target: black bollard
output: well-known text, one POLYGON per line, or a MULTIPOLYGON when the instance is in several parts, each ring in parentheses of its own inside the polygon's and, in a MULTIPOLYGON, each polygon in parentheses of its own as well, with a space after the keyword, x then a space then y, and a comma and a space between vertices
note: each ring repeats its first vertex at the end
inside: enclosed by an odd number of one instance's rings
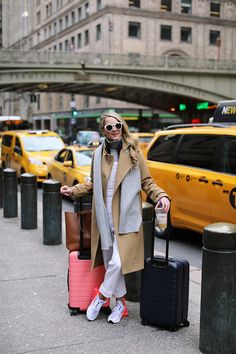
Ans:
POLYGON ((3 170, 3 216, 6 218, 17 217, 18 215, 18 209, 17 190, 17 184, 18 186, 17 178, 17 174, 16 170, 9 168, 3 170))
POLYGON ((3 176, 2 169, 0 166, 0 208, 3 208, 3 176))
POLYGON ((43 244, 48 245, 58 245, 62 243, 62 200, 60 191, 61 183, 57 181, 53 180, 47 180, 43 182, 43 244))
POLYGON ((21 228, 24 229, 36 229, 37 227, 37 180, 35 175, 29 173, 25 173, 21 175, 21 228))
MULTIPOLYGON (((144 258, 151 257, 152 238, 153 218, 153 208, 152 204, 143 201, 142 206, 143 227, 144 239, 144 258)), ((141 271, 136 271, 138 272, 133 272, 125 275, 125 280, 127 292, 125 296, 125 298, 129 301, 135 302, 139 302, 140 300, 141 277, 141 271)))
POLYGON ((236 327, 236 225, 228 223, 219 223, 211 224, 204 228, 202 266, 201 304, 200 319, 200 343, 199 348, 203 353, 216 354, 232 354, 236 353, 236 335, 235 331, 236 327))

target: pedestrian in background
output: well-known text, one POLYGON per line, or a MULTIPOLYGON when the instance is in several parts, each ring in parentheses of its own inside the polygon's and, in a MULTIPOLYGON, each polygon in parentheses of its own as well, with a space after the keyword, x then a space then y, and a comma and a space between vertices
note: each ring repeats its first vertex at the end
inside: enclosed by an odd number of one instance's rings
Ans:
POLYGON ((140 270, 144 268, 144 246, 142 222, 142 212, 141 189, 158 207, 162 206, 164 212, 169 212, 170 202, 166 193, 156 185, 150 175, 138 142, 131 137, 127 124, 116 112, 102 114, 100 125, 100 129, 105 138, 102 144, 95 150, 91 170, 91 181, 71 187, 67 186, 61 186, 61 194, 76 199, 93 192, 91 236, 91 253, 93 268, 103 263, 106 270, 104 280, 99 289, 99 293, 94 298, 87 310, 87 319, 91 321, 95 320, 107 298, 115 297, 116 304, 108 318, 108 322, 117 323, 128 314, 125 299, 126 290, 124 274, 140 270))

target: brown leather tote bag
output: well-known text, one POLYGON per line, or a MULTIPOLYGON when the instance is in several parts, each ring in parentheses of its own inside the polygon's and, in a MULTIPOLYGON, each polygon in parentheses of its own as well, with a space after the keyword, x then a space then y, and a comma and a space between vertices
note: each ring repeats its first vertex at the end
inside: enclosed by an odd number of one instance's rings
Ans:
POLYGON ((83 235, 83 249, 86 250, 90 250, 91 246, 91 210, 84 210, 86 211, 76 212, 65 211, 65 215, 66 237, 66 246, 69 251, 79 251, 80 249, 80 235, 83 235), (82 222, 81 224, 81 220, 82 218, 82 222))

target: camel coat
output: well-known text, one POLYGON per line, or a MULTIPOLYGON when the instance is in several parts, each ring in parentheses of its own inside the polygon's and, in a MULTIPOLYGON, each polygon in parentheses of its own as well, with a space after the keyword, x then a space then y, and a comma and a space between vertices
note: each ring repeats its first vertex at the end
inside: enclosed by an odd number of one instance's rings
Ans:
MULTIPOLYGON (((141 224, 139 232, 119 235, 118 230, 120 209, 120 189, 122 181, 133 165, 129 153, 129 145, 123 142, 122 148, 120 152, 116 180, 114 190, 112 205, 112 211, 114 228, 117 239, 123 274, 129 273, 143 269, 144 265, 144 251, 143 228, 141 224)), ((142 153, 137 145, 137 154, 141 175, 141 183, 142 189, 156 204, 162 196, 168 197, 166 193, 156 185, 150 175, 142 153)), ((96 220, 96 216, 94 200, 92 204, 91 239, 91 249, 92 267, 95 267, 103 263, 102 254, 100 244, 100 237, 96 220)), ((113 163, 113 156, 107 152, 104 147, 102 158, 102 180, 104 203, 106 200, 106 194, 108 178, 112 169, 113 163)), ((74 200, 92 192, 93 188, 93 183, 86 183, 84 184, 78 184, 72 187, 74 200)), ((91 178, 93 182, 93 174, 96 173, 91 167, 91 178)), ((142 208, 141 191, 140 192, 140 209, 142 208)))

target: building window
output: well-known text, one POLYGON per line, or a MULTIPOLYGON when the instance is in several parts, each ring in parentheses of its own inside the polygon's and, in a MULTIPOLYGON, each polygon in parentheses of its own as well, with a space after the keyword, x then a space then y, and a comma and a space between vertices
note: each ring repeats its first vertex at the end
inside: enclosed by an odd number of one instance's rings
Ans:
POLYGON ((71 25, 74 25, 75 21, 75 14, 74 10, 71 14, 71 25))
POLYGON ((50 24, 48 28, 48 34, 50 38, 52 34, 52 29, 50 24))
POLYGON ((63 45, 61 41, 59 44, 59 51, 62 51, 63 49, 63 45))
POLYGON ((89 3, 87 3, 89 2, 85 3, 85 17, 88 17, 89 15, 89 3))
POLYGON ((39 25, 41 21, 41 13, 39 10, 36 14, 36 24, 39 25))
POLYGON ((59 21, 59 30, 62 31, 63 27, 63 21, 61 18, 59 21))
POLYGON ((69 41, 67 40, 65 40, 65 51, 68 51, 69 49, 69 41))
POLYGON ((181 0, 181 13, 187 14, 191 14, 192 12, 192 0, 181 0))
POLYGON ((220 17, 220 4, 215 2, 211 2, 210 5, 210 16, 213 17, 220 17))
POLYGON ((53 51, 56 51, 57 50, 57 46, 55 44, 53 47, 53 51))
POLYGON ((77 36, 77 48, 81 48, 82 46, 82 35, 80 32, 77 36))
POLYGON ((69 18, 67 14, 65 17, 65 27, 66 29, 69 25, 69 18))
POLYGON ((129 22, 128 27, 128 36, 130 37, 141 38, 141 23, 137 22, 129 22))
POLYGON ((44 28, 44 40, 48 39, 47 38, 47 28, 44 28))
POLYGON ((171 40, 172 38, 172 27, 167 25, 161 25, 161 29, 160 38, 162 40, 171 40))
POLYGON ((96 38, 97 42, 99 40, 101 40, 101 24, 98 24, 96 27, 96 38))
POLYGON ((57 23, 55 22, 53 26, 54 28, 54 35, 58 34, 57 33, 57 23))
POLYGON ((72 38, 71 36, 70 43, 70 50, 73 51, 75 50, 75 40, 74 35, 72 38))
POLYGON ((52 3, 51 2, 47 5, 46 6, 46 18, 50 17, 52 14, 52 3))
POLYGON ((101 0, 97 0, 97 11, 101 10, 101 0))
POLYGON ((209 39, 209 44, 212 45, 217 45, 218 41, 218 38, 220 38, 220 31, 212 30, 210 30, 209 39))
POLYGON ((160 9, 162 10, 171 12, 172 0, 161 0, 161 2, 160 9))
POLYGON ((140 8, 140 0, 129 0, 129 7, 133 7, 140 8))
POLYGON ((78 9, 78 21, 81 21, 82 19, 82 9, 80 6, 78 9))
POLYGON ((89 30, 86 30, 84 34, 84 44, 87 45, 89 44, 89 30))
POLYGON ((181 27, 181 42, 185 42, 190 43, 192 42, 192 29, 189 27, 181 27))
POLYGON ((40 43, 40 32, 38 32, 37 35, 37 43, 40 43))
POLYGON ((61 9, 62 7, 62 0, 57 0, 57 10, 61 9))

